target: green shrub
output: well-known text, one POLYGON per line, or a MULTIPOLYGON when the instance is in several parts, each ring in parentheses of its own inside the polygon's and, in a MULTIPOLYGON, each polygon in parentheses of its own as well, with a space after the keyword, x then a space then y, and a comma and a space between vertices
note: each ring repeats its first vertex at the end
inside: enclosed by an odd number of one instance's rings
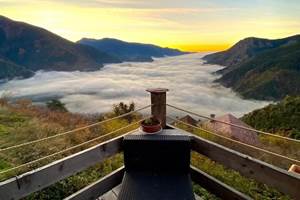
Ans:
POLYGON ((58 100, 54 99, 46 103, 48 109, 52 110, 52 111, 67 112, 68 112, 68 111, 65 106, 65 104, 58 100))
POLYGON ((245 115, 241 118, 244 122, 256 129, 286 136, 296 139, 300 137, 300 96, 294 97, 288 96, 281 101, 275 104, 271 104, 263 108, 255 110, 245 115))

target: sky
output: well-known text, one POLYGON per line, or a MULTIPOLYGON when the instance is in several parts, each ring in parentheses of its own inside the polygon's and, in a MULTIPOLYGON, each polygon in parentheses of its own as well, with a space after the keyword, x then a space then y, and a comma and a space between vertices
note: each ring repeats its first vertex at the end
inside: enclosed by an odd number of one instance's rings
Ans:
POLYGON ((249 1, 243 0, 0 0, 0 14, 15 20, 22 21, 38 26, 42 27, 63 37, 72 41, 77 41, 84 37, 98 39, 108 37, 133 42, 151 43, 166 47, 171 47, 189 51, 217 51, 226 49, 243 38, 250 37, 260 37, 273 39, 285 37, 300 33, 300 0, 253 0, 249 1))

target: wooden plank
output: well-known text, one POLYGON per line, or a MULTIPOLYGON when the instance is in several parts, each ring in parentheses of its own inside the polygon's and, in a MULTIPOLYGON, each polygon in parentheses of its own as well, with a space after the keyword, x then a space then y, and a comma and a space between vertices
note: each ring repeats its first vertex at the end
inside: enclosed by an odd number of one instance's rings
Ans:
POLYGON ((118 197, 116 195, 112 189, 111 191, 110 191, 106 193, 100 197, 99 197, 95 200, 117 200, 118 197))
POLYGON ((122 184, 119 184, 119 185, 112 189, 112 191, 116 196, 116 198, 119 194, 120 193, 122 184))
POLYGON ((246 155, 212 142, 196 136, 193 136, 192 143, 192 150, 197 152, 208 157, 213 160, 225 166, 233 169, 240 172, 244 176, 255 179, 260 182, 264 183, 275 188, 280 191, 296 199, 300 197, 300 176, 287 171, 269 164, 246 155))
POLYGON ((211 176, 200 170, 192 166, 191 167, 191 177, 193 181, 217 196, 223 199, 238 200, 251 200, 251 198, 244 194, 225 184, 211 176))
POLYGON ((9 179, 0 183, 0 199, 19 199, 44 188, 51 185, 56 182, 72 175, 106 159, 121 151, 121 145, 123 140, 123 136, 119 136, 118 138, 112 139, 80 152, 74 154, 60 160, 54 162, 42 167, 23 174, 15 178, 9 179))
POLYGON ((124 167, 121 167, 104 177, 92 184, 82 189, 68 197, 63 200, 92 200, 96 199, 100 196, 112 189, 121 183, 124 173, 124 167))
POLYGON ((97 200, 117 200, 119 192, 120 192, 122 184, 120 184, 118 185, 111 190, 107 192, 101 196, 96 199, 97 200))

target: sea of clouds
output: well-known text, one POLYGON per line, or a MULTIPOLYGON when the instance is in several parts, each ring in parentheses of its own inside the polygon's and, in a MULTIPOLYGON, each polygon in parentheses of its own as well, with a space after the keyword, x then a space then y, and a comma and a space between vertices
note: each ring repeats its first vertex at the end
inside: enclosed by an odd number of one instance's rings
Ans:
MULTIPOLYGON (((167 102, 193 111, 202 114, 208 115, 212 113, 219 115, 227 113, 231 113, 237 116, 241 116, 248 112, 266 105, 271 102, 248 100, 242 99, 235 93, 231 90, 213 82, 218 76, 214 72, 222 68, 222 66, 205 64, 201 58, 203 54, 196 53, 181 56, 160 58, 153 61, 144 63, 132 62, 105 65, 101 70, 93 72, 37 72, 35 76, 22 80, 13 80, 0 85, 0 95, 8 95, 13 98, 29 98, 36 102, 44 102, 50 99, 57 98, 66 104, 67 108, 72 112, 91 113, 101 113, 111 110, 113 104, 119 103, 120 101, 127 102, 134 101, 139 107, 150 104, 149 94, 144 90, 147 88, 164 87, 169 89, 167 98, 167 102)), ((173 109, 168 111, 174 113, 173 109)))

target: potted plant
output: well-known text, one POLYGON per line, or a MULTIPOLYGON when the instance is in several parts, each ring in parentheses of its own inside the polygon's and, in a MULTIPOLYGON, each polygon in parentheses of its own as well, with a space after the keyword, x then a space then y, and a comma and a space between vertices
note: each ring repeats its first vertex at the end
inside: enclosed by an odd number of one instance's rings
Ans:
POLYGON ((162 128, 161 126, 161 122, 156 118, 152 116, 152 117, 149 118, 142 121, 141 124, 141 128, 143 132, 150 133, 155 133, 160 132, 162 128))

